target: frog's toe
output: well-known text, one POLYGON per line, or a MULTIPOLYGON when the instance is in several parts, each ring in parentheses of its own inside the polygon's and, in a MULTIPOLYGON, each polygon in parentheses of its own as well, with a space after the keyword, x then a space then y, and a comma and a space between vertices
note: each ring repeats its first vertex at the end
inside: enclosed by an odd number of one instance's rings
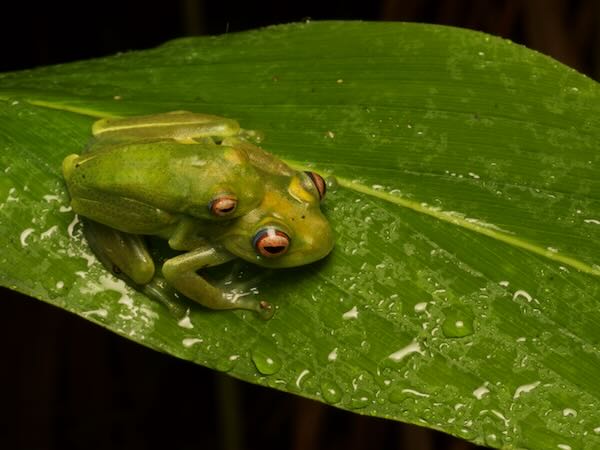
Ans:
POLYGON ((189 314, 189 306, 180 299, 175 292, 162 277, 158 276, 153 278, 153 280, 142 287, 142 292, 151 298, 158 301, 166 307, 175 319, 180 320, 189 314))
POLYGON ((133 279, 136 284, 142 285, 146 284, 150 282, 154 276, 155 272, 155 268, 154 263, 152 259, 147 258, 142 261, 136 261, 137 264, 132 264, 127 269, 126 273, 133 279))
POLYGON ((275 308, 268 302, 263 300, 258 302, 258 305, 257 312, 261 319, 267 320, 273 317, 275 310, 275 308))

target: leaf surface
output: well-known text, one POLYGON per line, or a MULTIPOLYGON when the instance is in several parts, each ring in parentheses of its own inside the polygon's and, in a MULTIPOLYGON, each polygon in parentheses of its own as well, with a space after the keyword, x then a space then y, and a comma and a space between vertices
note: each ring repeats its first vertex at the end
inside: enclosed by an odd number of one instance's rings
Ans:
POLYGON ((600 92, 598 84, 551 59, 501 39, 466 30, 416 24, 324 22, 288 25, 215 37, 180 39, 155 49, 0 76, 0 218, 0 283, 75 313, 146 346, 229 373, 237 378, 324 401, 347 410, 429 426, 491 447, 589 449, 600 447, 600 313, 598 308, 600 267, 600 92), (244 128, 265 131, 264 148, 292 163, 337 175, 340 184, 326 199, 324 209, 336 232, 336 246, 329 258, 313 265, 269 273, 243 268, 258 277, 259 294, 277 305, 277 315, 267 323, 246 312, 214 312, 194 306, 185 320, 178 322, 161 306, 112 278, 90 254, 68 202, 59 167, 64 156, 85 148, 94 119, 185 109, 236 118, 244 128))

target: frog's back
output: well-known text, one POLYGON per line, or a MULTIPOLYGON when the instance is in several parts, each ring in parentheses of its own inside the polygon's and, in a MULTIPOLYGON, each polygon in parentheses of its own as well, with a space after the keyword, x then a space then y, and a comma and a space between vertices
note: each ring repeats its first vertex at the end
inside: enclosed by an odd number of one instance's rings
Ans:
MULTIPOLYGON (((110 146, 100 151, 91 151, 75 158, 67 158, 63 170, 73 200, 105 201, 107 194, 110 198, 123 199, 123 208, 131 201, 172 214, 182 214, 201 219, 216 220, 209 207, 211 201, 219 194, 232 194, 237 200, 236 209, 228 218, 240 216, 256 207, 262 197, 262 181, 244 151, 230 147, 207 143, 183 144, 171 140, 150 143, 146 142, 110 146)), ((107 223, 98 218, 89 217, 100 222, 107 223)))

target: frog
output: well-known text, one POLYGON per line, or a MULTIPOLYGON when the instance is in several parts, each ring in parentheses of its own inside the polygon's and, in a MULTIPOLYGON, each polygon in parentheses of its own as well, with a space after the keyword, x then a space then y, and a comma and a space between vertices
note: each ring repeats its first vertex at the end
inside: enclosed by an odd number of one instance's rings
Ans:
POLYGON ((108 268, 135 287, 169 306, 171 302, 162 293, 165 286, 174 291, 176 297, 181 295, 205 307, 216 310, 238 309, 256 311, 261 318, 269 319, 275 310, 270 302, 228 292, 207 280, 199 271, 238 259, 269 269, 296 267, 312 263, 327 256, 334 247, 333 231, 321 208, 327 189, 327 181, 316 172, 296 170, 258 145, 262 138, 261 133, 241 128, 236 120, 214 115, 184 111, 173 111, 148 115, 100 119, 92 125, 92 138, 81 154, 70 154, 63 159, 62 170, 73 210, 85 223, 85 236, 93 251, 108 268), (175 255, 158 263, 151 254, 146 241, 150 238, 164 240, 175 255))

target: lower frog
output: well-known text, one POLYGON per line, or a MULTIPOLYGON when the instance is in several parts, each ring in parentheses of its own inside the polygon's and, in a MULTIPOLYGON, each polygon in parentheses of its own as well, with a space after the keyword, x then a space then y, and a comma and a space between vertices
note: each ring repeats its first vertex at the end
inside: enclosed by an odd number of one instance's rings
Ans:
POLYGON ((204 306, 215 309, 245 309, 257 311, 264 318, 271 317, 273 310, 270 303, 228 293, 209 283, 198 271, 239 258, 267 268, 293 267, 310 263, 325 257, 332 249, 334 241, 330 225, 319 208, 326 192, 326 182, 318 173, 297 171, 250 141, 257 133, 240 129, 236 121, 216 116, 179 111, 168 113, 119 119, 102 119, 93 125, 93 140, 81 155, 71 154, 64 159, 62 169, 70 195, 73 211, 88 220, 86 237, 101 260, 115 272, 145 292, 164 301, 156 287, 164 284, 204 306), (163 262, 158 270, 143 237, 152 236, 167 240, 169 247, 181 253, 163 262))

